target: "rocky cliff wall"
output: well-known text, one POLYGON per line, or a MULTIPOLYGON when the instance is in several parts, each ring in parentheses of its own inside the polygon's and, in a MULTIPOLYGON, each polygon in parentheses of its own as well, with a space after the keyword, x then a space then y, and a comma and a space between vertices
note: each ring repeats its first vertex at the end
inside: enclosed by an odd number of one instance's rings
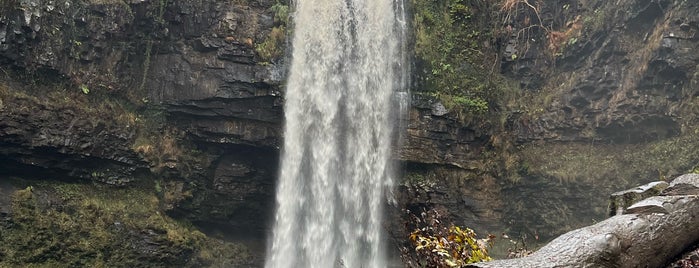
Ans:
MULTIPOLYGON (((0 59, 2 63, 0 132, 3 181, 13 177, 14 188, 56 181, 83 184, 98 183, 120 188, 136 188, 158 197, 159 203, 151 213, 167 212, 170 216, 205 226, 223 226, 225 230, 256 237, 263 242, 268 217, 271 213, 277 168, 281 118, 281 85, 285 69, 281 55, 259 54, 270 49, 270 32, 286 23, 280 17, 286 5, 277 1, 40 1, 2 1, 0 16, 0 59)), ((196 244, 180 253, 185 260, 203 251, 207 246, 196 244)), ((0 204, 9 222, 13 222, 12 204, 9 199, 0 204)), ((210 235, 221 238, 215 228, 209 228, 210 235)), ((145 266, 154 265, 158 260, 143 260, 145 266)), ((135 232, 147 232, 139 225, 133 227, 135 232)), ((21 232, 11 225, 7 225, 9 232, 21 232)), ((264 250, 255 248, 258 259, 264 250)), ((62 195, 51 195, 58 199, 70 198, 62 195)), ((94 191, 109 191, 109 188, 99 188, 94 191)), ((38 193, 51 192, 42 188, 38 193)), ((45 209, 56 209, 49 205, 45 209)))
POLYGON ((605 218, 606 193, 689 171, 697 166, 696 114, 698 110, 695 77, 697 58, 693 53, 696 45, 697 5, 688 1, 582 1, 537 1, 530 6, 522 1, 474 2, 463 7, 460 1, 437 3, 413 1, 416 36, 416 80, 413 105, 406 144, 399 153, 408 166, 402 190, 406 207, 415 210, 432 207, 446 207, 455 223, 473 227, 477 230, 546 240, 565 231, 605 218), (487 103, 488 112, 479 112, 478 99, 487 103), (429 52, 434 50, 449 54, 450 59, 429 52), (468 33, 461 36, 449 32, 468 33))

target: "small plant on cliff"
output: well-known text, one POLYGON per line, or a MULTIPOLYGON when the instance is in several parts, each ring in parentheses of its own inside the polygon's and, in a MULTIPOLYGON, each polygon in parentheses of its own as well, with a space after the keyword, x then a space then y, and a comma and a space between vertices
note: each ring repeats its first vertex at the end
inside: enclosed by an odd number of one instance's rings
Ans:
POLYGON ((274 23, 275 25, 263 43, 258 44, 255 48, 258 54, 262 59, 263 61, 270 62, 282 57, 284 52, 284 42, 286 41, 287 31, 287 25, 289 21, 289 14, 290 16, 289 6, 278 1, 270 9, 274 14, 274 23))
POLYGON ((274 11, 274 23, 278 25, 287 25, 289 21, 290 13, 289 6, 285 4, 276 1, 275 5, 274 5, 270 8, 273 13, 274 11))
POLYGON ((283 48, 286 37, 286 30, 284 26, 277 26, 272 29, 269 35, 265 41, 261 43, 256 46, 256 50, 258 54, 264 61, 269 62, 282 56, 284 51, 283 48))
POLYGON ((698 164, 694 166, 690 172, 690 173, 699 174, 699 164, 698 164))
POLYGON ((141 133, 132 146, 133 150, 141 155, 150 163, 151 171, 157 174, 167 171, 177 170, 182 176, 186 177, 191 176, 196 166, 201 164, 200 152, 192 145, 182 142, 182 133, 174 128, 167 128, 162 132, 158 133, 150 132, 146 130, 141 133))
POLYGON ((422 212, 419 216, 408 213, 412 219, 409 224, 413 224, 417 226, 409 236, 410 246, 403 247, 401 256, 405 264, 409 267, 462 267, 467 264, 472 263, 493 260, 488 254, 487 249, 494 236, 490 236, 486 239, 478 239, 474 231, 468 228, 463 228, 450 224, 446 224, 443 220, 443 213, 435 209, 422 212))
POLYGON ((81 91, 85 94, 89 94, 90 92, 89 87, 88 89, 87 85, 84 85, 84 84, 80 86, 81 91))

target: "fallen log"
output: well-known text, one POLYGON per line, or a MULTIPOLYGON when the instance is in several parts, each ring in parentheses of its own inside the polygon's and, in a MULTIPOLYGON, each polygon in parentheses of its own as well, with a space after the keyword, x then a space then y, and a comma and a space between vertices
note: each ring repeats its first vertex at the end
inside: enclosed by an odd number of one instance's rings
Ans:
POLYGON ((614 216, 596 224, 568 232, 560 236, 532 254, 522 258, 502 260, 472 264, 465 267, 535 267, 539 268, 556 267, 616 267, 620 268, 633 267, 662 267, 689 247, 699 243, 699 197, 694 190, 699 189, 699 174, 687 174, 674 179, 667 188, 661 192, 661 196, 648 197, 624 209, 624 214, 614 216))
POLYGON ((658 195, 669 186, 669 183, 662 181, 656 181, 631 189, 613 193, 611 194, 609 204, 608 211, 609 217, 621 214, 623 214, 626 208, 635 203, 649 197, 658 195))

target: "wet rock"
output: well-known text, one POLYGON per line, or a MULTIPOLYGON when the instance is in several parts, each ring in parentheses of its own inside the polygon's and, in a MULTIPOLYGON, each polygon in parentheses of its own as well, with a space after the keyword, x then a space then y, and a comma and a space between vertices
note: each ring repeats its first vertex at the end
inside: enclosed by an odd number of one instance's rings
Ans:
POLYGON ((469 171, 454 167, 414 163, 409 163, 405 166, 407 170, 397 188, 395 195, 398 206, 388 210, 388 221, 390 233, 399 244, 406 241, 407 235, 414 230, 405 230, 406 226, 402 225, 410 218, 405 210, 417 215, 425 210, 436 209, 447 212, 443 219, 460 226, 467 226, 481 233, 496 232, 502 230, 504 226, 501 221, 504 202, 498 197, 503 194, 503 190, 495 178, 488 176, 479 176, 469 171))
POLYGON ((225 147, 212 165, 213 172, 194 187, 190 186, 166 185, 165 192, 173 192, 173 196, 182 196, 182 198, 172 198, 168 212, 173 215, 186 218, 205 225, 214 225, 226 229, 230 233, 246 236, 265 237, 267 225, 259 223, 269 222, 274 205, 274 189, 277 171, 278 152, 274 150, 248 146, 225 147), (180 187, 174 190, 172 186, 180 187))
POLYGON ((442 104, 433 99, 416 95, 413 104, 414 108, 409 111, 409 117, 404 144, 399 149, 398 153, 401 160, 420 163, 451 165, 465 169, 472 169, 478 166, 480 152, 489 139, 487 134, 469 126, 463 124, 450 114, 445 113, 446 109, 442 104))
POLYGON ((105 113, 119 114, 119 110, 105 109, 100 111, 88 110, 84 106, 66 107, 54 100, 44 100, 24 97, 20 95, 4 94, 2 98, 8 101, 7 112, 0 114, 0 145, 0 158, 4 159, 1 164, 5 170, 11 173, 26 175, 30 174, 53 173, 55 177, 77 178, 96 181, 116 185, 124 185, 134 180, 137 171, 145 169, 146 164, 137 154, 130 149, 135 133, 136 128, 123 121, 113 121, 111 117, 104 118, 105 113))
MULTIPOLYGON (((140 1, 95 3, 83 1, 60 4, 44 0, 17 3, 3 8, 9 12, 0 21, 2 36, 0 56, 12 66, 31 70, 49 69, 93 90, 118 90, 141 91, 143 101, 163 104, 184 118, 186 113, 198 118, 206 116, 208 121, 234 121, 238 119, 251 119, 280 124, 281 110, 280 86, 284 68, 273 65, 259 65, 254 43, 262 42, 273 25, 269 11, 270 1, 254 1, 246 5, 209 1, 175 2, 140 1), (225 112, 203 115, 200 111, 209 109, 225 112)), ((209 128, 210 132, 201 139, 237 143, 238 137, 224 139, 229 133, 225 130, 209 128)), ((201 126, 186 126, 194 129, 201 126)), ((248 125, 257 121, 247 121, 248 125)))

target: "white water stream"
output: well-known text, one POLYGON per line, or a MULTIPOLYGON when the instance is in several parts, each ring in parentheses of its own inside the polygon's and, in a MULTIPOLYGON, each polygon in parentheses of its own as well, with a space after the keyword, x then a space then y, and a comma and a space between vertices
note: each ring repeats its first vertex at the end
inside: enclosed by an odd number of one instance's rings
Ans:
POLYGON ((267 253, 266 268, 339 267, 355 268, 386 267, 384 244, 382 237, 382 216, 388 190, 392 187, 391 149, 396 139, 395 126, 405 105, 398 105, 397 99, 406 100, 406 93, 398 92, 406 87, 404 43, 404 14, 401 0, 297 0, 294 7, 294 31, 292 60, 285 101, 285 138, 283 147, 280 178, 277 190, 277 208, 271 243, 267 253))

